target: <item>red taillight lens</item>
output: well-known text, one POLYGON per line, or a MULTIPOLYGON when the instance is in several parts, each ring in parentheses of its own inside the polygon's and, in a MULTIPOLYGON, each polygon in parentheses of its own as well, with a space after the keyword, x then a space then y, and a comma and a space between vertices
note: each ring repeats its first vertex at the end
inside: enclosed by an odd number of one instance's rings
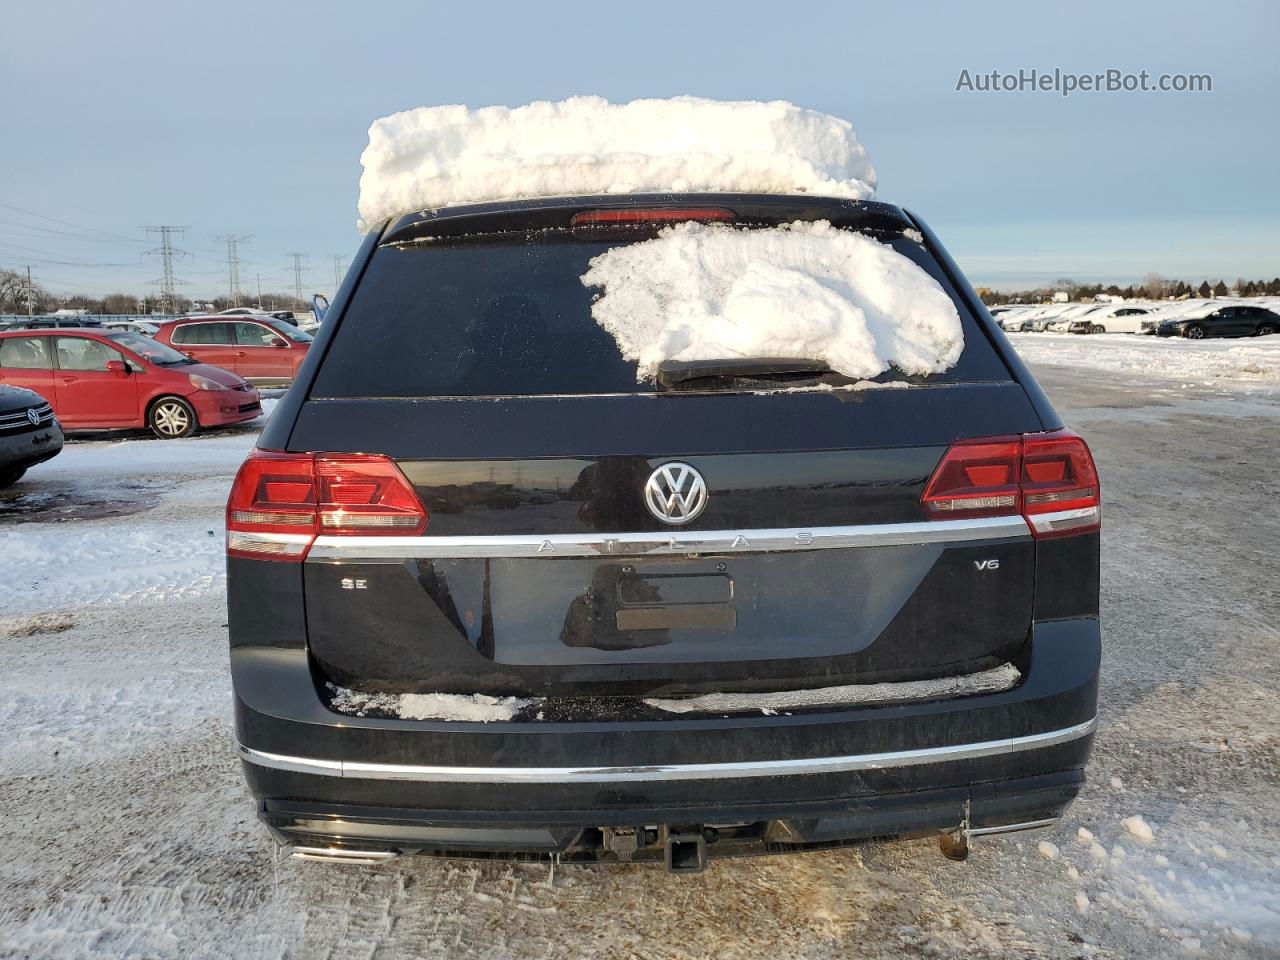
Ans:
POLYGON ((577 214, 571 220, 571 227, 674 223, 687 221, 716 222, 734 221, 737 217, 731 210, 716 208, 647 208, 643 209, 618 209, 589 211, 577 214))
POLYGON ((1023 514, 1037 539, 1083 533, 1100 529, 1100 493, 1095 465, 1083 438, 1064 430, 1050 433, 960 441, 949 447, 927 484, 922 502, 929 519, 953 519, 1023 514))
POLYGON ((292 454, 255 450, 239 469, 227 505, 227 555, 301 563, 317 535, 417 535, 426 528, 428 517, 412 488, 394 462, 385 457, 370 455, 292 454))
POLYGON ((319 533, 343 535, 380 534, 418 535, 426 528, 427 518, 424 508, 398 466, 388 458, 368 455, 335 457, 317 454, 315 462, 319 493, 319 533))
POLYGON ((921 500, 931 519, 946 519, 1013 514, 1018 513, 1018 482, 1020 463, 1021 440, 1015 437, 959 442, 950 447, 933 474, 921 500))
POLYGON ((315 536, 317 509, 315 500, 314 461, 310 456, 255 450, 242 465, 233 484, 227 507, 227 555, 296 562, 303 559, 315 536))
POLYGON ((1022 511, 1037 538, 1045 538, 1090 532, 1100 529, 1101 517, 1100 488, 1095 464, 1085 441, 1070 431, 1063 430, 1051 433, 1024 435, 1023 440, 1022 511))

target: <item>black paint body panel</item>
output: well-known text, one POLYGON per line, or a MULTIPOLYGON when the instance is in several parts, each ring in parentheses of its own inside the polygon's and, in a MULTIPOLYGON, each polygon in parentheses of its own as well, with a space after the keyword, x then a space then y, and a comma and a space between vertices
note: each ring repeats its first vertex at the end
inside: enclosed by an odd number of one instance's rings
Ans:
POLYGON ((503 460, 621 456, 675 457, 746 453, 807 453, 816 451, 947 445, 956 439, 1039 431, 1042 424, 1020 384, 1009 382, 767 395, 749 394, 641 394, 601 396, 313 400, 302 405, 288 445, 294 451, 379 452, 400 459, 503 460))
POLYGON ((468 559, 387 563, 306 563, 310 648, 320 673, 337 684, 365 690, 404 693, 440 692, 522 696, 658 696, 726 691, 757 691, 937 677, 983 670, 1016 657, 1030 627, 1034 546, 1027 538, 958 546, 930 545, 697 558, 565 559, 468 559), (653 575, 716 575, 721 569, 733 581, 735 597, 723 604, 738 615, 733 629, 618 629, 620 584, 653 575), (369 601, 355 603, 338 582, 357 577, 367 581, 369 601), (974 561, 999 559, 1000 575, 978 572, 974 561))

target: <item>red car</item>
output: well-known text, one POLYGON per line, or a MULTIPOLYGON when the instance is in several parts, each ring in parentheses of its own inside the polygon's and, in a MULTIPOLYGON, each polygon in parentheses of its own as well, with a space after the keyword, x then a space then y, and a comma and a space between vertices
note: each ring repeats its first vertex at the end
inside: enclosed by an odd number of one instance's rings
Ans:
POLYGON ((159 438, 187 437, 201 427, 224 425, 252 419, 262 414, 259 392, 235 373, 197 362, 150 338, 134 333, 81 328, 0 332, 0 383, 34 390, 50 402, 57 418, 67 430, 149 427, 159 438))
POLYGON ((267 315, 237 316, 217 316, 185 317, 162 325, 154 338, 195 359, 230 370, 254 384, 286 384, 292 381, 312 342, 312 336, 285 322, 267 315))

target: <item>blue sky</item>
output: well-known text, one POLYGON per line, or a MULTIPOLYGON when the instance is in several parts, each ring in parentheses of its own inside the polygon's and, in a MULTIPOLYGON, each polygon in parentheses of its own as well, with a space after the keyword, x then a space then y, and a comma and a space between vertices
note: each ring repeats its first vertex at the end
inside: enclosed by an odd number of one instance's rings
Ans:
POLYGON ((333 287, 333 257, 354 251, 358 161, 370 120, 397 110, 438 103, 511 104, 591 92, 616 100, 687 93, 729 99, 785 99, 852 119, 880 174, 879 198, 905 205, 928 219, 974 282, 1017 287, 1064 277, 1125 282, 1151 271, 1186 278, 1280 275, 1280 132, 1275 105, 1280 89, 1280 5, 1271 2, 862 4, 844 2, 698 3, 311 2, 291 3, 56 2, 10 5, 0 37, 0 89, 7 91, 0 161, 0 268, 30 262, 49 288, 65 293, 134 290, 160 273, 141 228, 162 222, 189 227, 181 245, 193 255, 177 264, 188 295, 214 295, 227 287, 220 233, 252 234, 241 250, 243 286, 290 287, 288 251, 308 252, 307 291, 333 287), (959 73, 1057 68, 1082 74, 1106 70, 1212 74, 1210 93, 957 93, 959 73))

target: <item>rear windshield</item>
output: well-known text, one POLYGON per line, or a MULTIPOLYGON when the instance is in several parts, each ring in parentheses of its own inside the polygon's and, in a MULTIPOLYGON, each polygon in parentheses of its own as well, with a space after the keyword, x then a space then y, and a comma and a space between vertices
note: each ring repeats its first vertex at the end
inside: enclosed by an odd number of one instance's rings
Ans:
POLYGON ((312 335, 285 321, 277 318, 273 318, 268 322, 272 328, 278 332, 283 336, 295 342, 304 343, 313 341, 312 335))
MULTIPOLYGON (((637 363, 623 358, 614 339, 591 316, 592 291, 580 281, 593 257, 630 239, 581 239, 565 231, 490 240, 419 242, 377 249, 343 317, 310 394, 316 398, 607 394, 649 393, 659 389, 653 382, 637 382, 637 363)), ((1010 375, 978 325, 926 251, 905 236, 885 241, 925 269, 955 301, 964 329, 965 346, 957 365, 943 373, 911 378, 892 370, 875 379, 917 382, 1006 381, 1010 375)))

